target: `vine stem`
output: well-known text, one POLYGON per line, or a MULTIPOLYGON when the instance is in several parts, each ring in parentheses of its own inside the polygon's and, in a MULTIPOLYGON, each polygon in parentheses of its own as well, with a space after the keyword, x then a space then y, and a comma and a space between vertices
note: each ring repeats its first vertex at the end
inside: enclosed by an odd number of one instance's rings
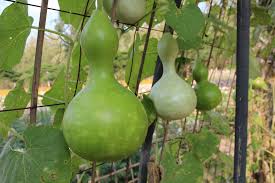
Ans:
POLYGON ((116 13, 116 9, 118 2, 118 0, 114 0, 112 5, 111 14, 111 21, 114 22, 115 21, 116 13))
POLYGON ((96 181, 96 161, 93 161, 92 166, 92 176, 91 180, 92 178, 91 183, 95 183, 96 181))
POLYGON ((72 49, 73 49, 71 45, 69 48, 69 49, 66 59, 66 71, 65 76, 64 91, 64 96, 65 108, 66 108, 69 102, 68 93, 68 84, 69 78, 70 66, 70 62, 72 53, 72 49))
POLYGON ((168 129, 169 123, 168 119, 164 124, 164 135, 162 143, 162 147, 159 159, 159 164, 160 164, 163 157, 163 153, 165 148, 165 143, 167 139, 168 133, 168 129))
POLYGON ((53 30, 47 29, 45 27, 45 29, 34 26, 31 26, 31 29, 35 29, 35 30, 48 32, 62 37, 69 41, 70 44, 73 44, 74 43, 73 39, 72 39, 68 36, 64 34, 53 30))
POLYGON ((11 133, 16 137, 19 138, 19 139, 24 141, 24 137, 14 129, 12 128, 10 128, 5 125, 0 123, 1 130, 2 129, 3 129, 10 132, 11 133))
POLYGON ((196 113, 195 122, 193 129, 193 133, 197 132, 196 131, 198 121, 199 111, 197 109, 196 113))

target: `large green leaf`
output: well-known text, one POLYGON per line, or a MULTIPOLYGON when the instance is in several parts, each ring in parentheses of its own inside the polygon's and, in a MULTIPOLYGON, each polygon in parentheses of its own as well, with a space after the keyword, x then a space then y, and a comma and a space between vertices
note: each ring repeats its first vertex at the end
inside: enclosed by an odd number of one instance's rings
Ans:
POLYGON ((219 140, 217 136, 213 133, 210 131, 206 129, 202 129, 200 133, 196 134, 188 134, 186 137, 186 138, 188 142, 191 147, 191 152, 203 162, 211 156, 218 150, 217 145, 219 144, 219 140))
POLYGON ((0 68, 4 70, 11 70, 15 65, 19 63, 23 55, 27 38, 29 35, 31 30, 31 26, 33 21, 32 17, 29 17, 28 15, 26 6, 23 6, 16 3, 13 3, 4 10, 0 17, 0 68))
POLYGON ((0 156, 0 177, 1 183, 66 183, 70 182, 71 176, 71 170, 70 155, 68 147, 65 142, 62 132, 60 130, 49 127, 44 127, 31 127, 26 130, 23 134, 24 142, 18 143, 18 139, 13 139, 8 142, 5 146, 0 156), (17 145, 21 143, 21 147, 17 145))
MULTIPOLYGON (((87 4, 89 2, 87 10, 86 15, 91 15, 92 11, 95 9, 95 5, 94 0, 58 0, 60 8, 60 9, 73 13, 77 13, 75 14, 65 13, 61 12, 60 15, 65 24, 70 24, 76 29, 78 29, 80 26, 82 22, 83 18, 81 15, 84 15, 87 4), (80 15, 76 15, 76 14, 80 14, 80 15)), ((87 21, 87 18, 86 19, 87 21)))
POLYGON ((182 164, 180 165, 177 164, 175 158, 174 158, 172 153, 166 148, 161 165, 163 166, 164 170, 164 174, 161 183, 182 183, 184 179, 184 183, 200 183, 203 175, 203 168, 202 164, 198 158, 196 157, 191 153, 186 153, 183 158, 182 160, 182 164))
MULTIPOLYGON (((4 103, 4 109, 24 108, 26 107, 30 100, 30 95, 25 92, 23 85, 23 81, 19 81, 21 82, 18 82, 15 88, 11 91, 9 93, 6 97, 4 103)), ((16 119, 20 118, 23 114, 24 110, 19 110, 17 111, 12 111, 0 113, 0 135, 3 135, 1 136, 6 137, 8 131, 10 126, 16 119)))
MULTIPOLYGON (((132 91, 135 91, 139 71, 143 52, 143 47, 144 41, 143 39, 141 40, 138 34, 135 43, 135 50, 133 50, 133 47, 130 48, 129 53, 129 60, 127 64, 126 71, 125 80, 126 82, 129 86, 132 91)), ((157 48, 158 40, 154 38, 149 39, 149 43, 145 61, 144 60, 144 65, 141 79, 144 79, 153 75, 156 62, 157 58, 157 48)))
POLYGON ((198 45, 199 40, 198 39, 199 34, 202 30, 205 24, 205 20, 203 15, 197 5, 193 4, 188 4, 184 5, 181 9, 178 9, 174 3, 171 3, 170 8, 168 12, 165 17, 166 19, 166 23, 170 26, 175 30, 179 37, 185 45, 185 46, 182 45, 181 47, 186 49, 193 48, 193 47, 198 45))

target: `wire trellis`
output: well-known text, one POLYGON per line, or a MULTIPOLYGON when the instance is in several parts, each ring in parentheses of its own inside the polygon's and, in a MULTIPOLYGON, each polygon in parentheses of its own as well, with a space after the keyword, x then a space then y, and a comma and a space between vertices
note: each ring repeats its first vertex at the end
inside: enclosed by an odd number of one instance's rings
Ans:
MULTIPOLYGON (((92 172, 95 182, 104 180, 105 179, 116 175, 122 172, 126 172, 126 182, 138 182, 142 183, 147 181, 147 164, 149 160, 151 147, 155 144, 161 144, 162 148, 169 141, 176 139, 182 140, 181 137, 176 137, 169 139, 166 134, 162 139, 153 142, 153 135, 156 127, 156 123, 154 123, 149 127, 147 136, 142 148, 141 149, 141 159, 139 163, 132 164, 130 159, 127 160, 127 167, 116 170, 114 167, 109 174, 98 177, 95 177, 95 167, 99 167, 108 163, 93 164, 95 165, 84 170, 79 171, 78 174, 81 174, 85 172, 92 172), (131 174, 132 180, 128 181, 128 171, 139 166, 139 179, 131 174)), ((146 14, 151 16, 150 21, 148 26, 144 26, 136 24, 135 25, 118 22, 116 23, 128 26, 127 30, 134 27, 135 29, 134 36, 132 63, 133 66, 135 51, 135 45, 136 35, 141 28, 147 30, 144 49, 142 56, 136 87, 135 94, 138 95, 139 87, 149 42, 151 31, 164 32, 174 32, 169 26, 165 25, 164 30, 156 29, 153 26, 154 18, 156 11, 156 3, 154 0, 152 11, 146 14)), ((87 9, 90 2, 89 0, 87 2, 84 14, 48 7, 48 0, 42 0, 42 6, 37 5, 14 0, 2 0, 7 2, 18 3, 26 6, 30 6, 38 8, 55 11, 83 17, 80 30, 83 30, 85 19, 90 17, 87 13, 87 9)), ((207 61, 207 66, 209 66, 212 59, 214 47, 215 48, 226 51, 233 52, 225 48, 222 48, 220 44, 216 45, 217 31, 215 31, 212 42, 207 42, 203 41, 202 44, 210 47, 209 53, 207 61)), ((48 105, 38 105, 34 102, 30 107, 0 110, 0 113, 23 110, 34 110, 36 114, 36 108, 59 106, 65 105, 65 102, 48 105)), ((236 77, 235 72, 232 80, 230 72, 226 84, 230 84, 230 90, 226 105, 225 112, 227 112, 229 105, 236 77)), ((80 46, 80 53, 78 65, 77 79, 74 91, 74 96, 76 95, 79 86, 81 71, 82 50, 80 46)), ((154 75, 153 84, 156 83, 162 74, 162 66, 159 58, 158 57, 154 75)), ((47 11, 41 12, 39 29, 39 33, 45 32, 45 26, 43 27, 43 20, 45 24, 47 11)), ((198 122, 200 114, 197 111, 194 127, 194 132, 196 132, 198 122)), ((38 47, 42 48, 43 44, 44 34, 40 34, 40 39, 38 42, 38 47)), ((222 19, 226 15, 222 13, 225 7, 221 6, 218 19, 222 19)), ((32 95, 38 94, 38 89, 39 83, 35 82, 33 86, 37 88, 33 90, 32 95)), ((188 122, 187 118, 182 121, 182 129, 185 129, 188 122)), ((210 0, 210 8, 207 16, 210 17, 212 10, 213 0, 210 0)), ((208 23, 205 24, 202 36, 204 39, 207 29, 208 23)), ((223 74, 223 70, 221 69, 218 81, 218 85, 220 85, 221 78, 223 74)), ((181 0, 174 0, 179 8, 182 4, 181 0)), ((241 172, 241 181, 236 180, 236 183, 241 183, 243 179, 243 172, 241 172)), ((41 63, 42 49, 40 53, 36 52, 40 58, 40 65, 41 63)), ((164 129, 167 131, 170 126, 167 124, 164 129)), ((37 75, 35 80, 39 80, 41 75, 37 75)), ((204 124, 199 124, 199 131, 203 125, 204 124)), ((224 67, 226 63, 224 60, 223 66, 224 67)), ((40 72, 40 69, 36 69, 36 71, 40 72)), ((241 164, 242 168, 246 165, 241 164)), ((231 59, 231 65, 234 63, 231 59)), ((247 1, 242 4, 246 5, 247 1)), ((195 60, 195 58, 191 58, 189 59, 195 60)), ((34 117, 32 121, 36 121, 34 117)), ((241 129, 245 131, 245 128, 241 129)), ((214 74, 214 69, 212 74, 214 74)), ((131 77, 132 72, 130 72, 131 77)), ((229 151, 231 151, 230 147, 229 151)))

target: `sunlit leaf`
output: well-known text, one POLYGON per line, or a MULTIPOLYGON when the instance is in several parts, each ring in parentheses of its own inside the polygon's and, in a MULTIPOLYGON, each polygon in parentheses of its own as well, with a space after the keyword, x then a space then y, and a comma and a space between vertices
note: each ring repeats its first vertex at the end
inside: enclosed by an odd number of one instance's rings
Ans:
POLYGON ((171 3, 170 8, 170 9, 166 15, 166 23, 173 28, 178 35, 180 40, 182 40, 182 42, 181 47, 187 49, 194 48, 192 47, 197 47, 199 42, 199 34, 202 31, 205 24, 205 20, 203 15, 197 5, 193 4, 188 4, 184 5, 181 9, 178 9, 174 3, 171 3))
MULTIPOLYGON (((4 109, 9 110, 9 109, 24 108, 26 107, 30 100, 30 95, 25 92, 23 85, 23 81, 19 81, 14 89, 11 91, 9 93, 6 97, 4 103, 4 109)), ((16 111, 11 111, 0 113, 0 134, 4 137, 6 137, 8 131, 10 126, 15 120, 19 118, 23 115, 24 111, 25 110, 18 110, 16 111)))
POLYGON ((29 17, 27 11, 27 6, 23 6, 16 3, 13 3, 4 10, 0 16, 0 68, 4 70, 11 70, 15 65, 19 63, 23 55, 27 38, 29 35, 31 30, 31 26, 33 21, 32 17, 29 17))

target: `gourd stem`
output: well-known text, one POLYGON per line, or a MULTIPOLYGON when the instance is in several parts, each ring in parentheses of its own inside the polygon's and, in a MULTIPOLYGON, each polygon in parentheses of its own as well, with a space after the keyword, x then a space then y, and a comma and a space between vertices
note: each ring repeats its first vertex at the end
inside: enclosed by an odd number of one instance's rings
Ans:
POLYGON ((103 8, 103 0, 96 0, 96 9, 98 10, 102 10, 103 8))

